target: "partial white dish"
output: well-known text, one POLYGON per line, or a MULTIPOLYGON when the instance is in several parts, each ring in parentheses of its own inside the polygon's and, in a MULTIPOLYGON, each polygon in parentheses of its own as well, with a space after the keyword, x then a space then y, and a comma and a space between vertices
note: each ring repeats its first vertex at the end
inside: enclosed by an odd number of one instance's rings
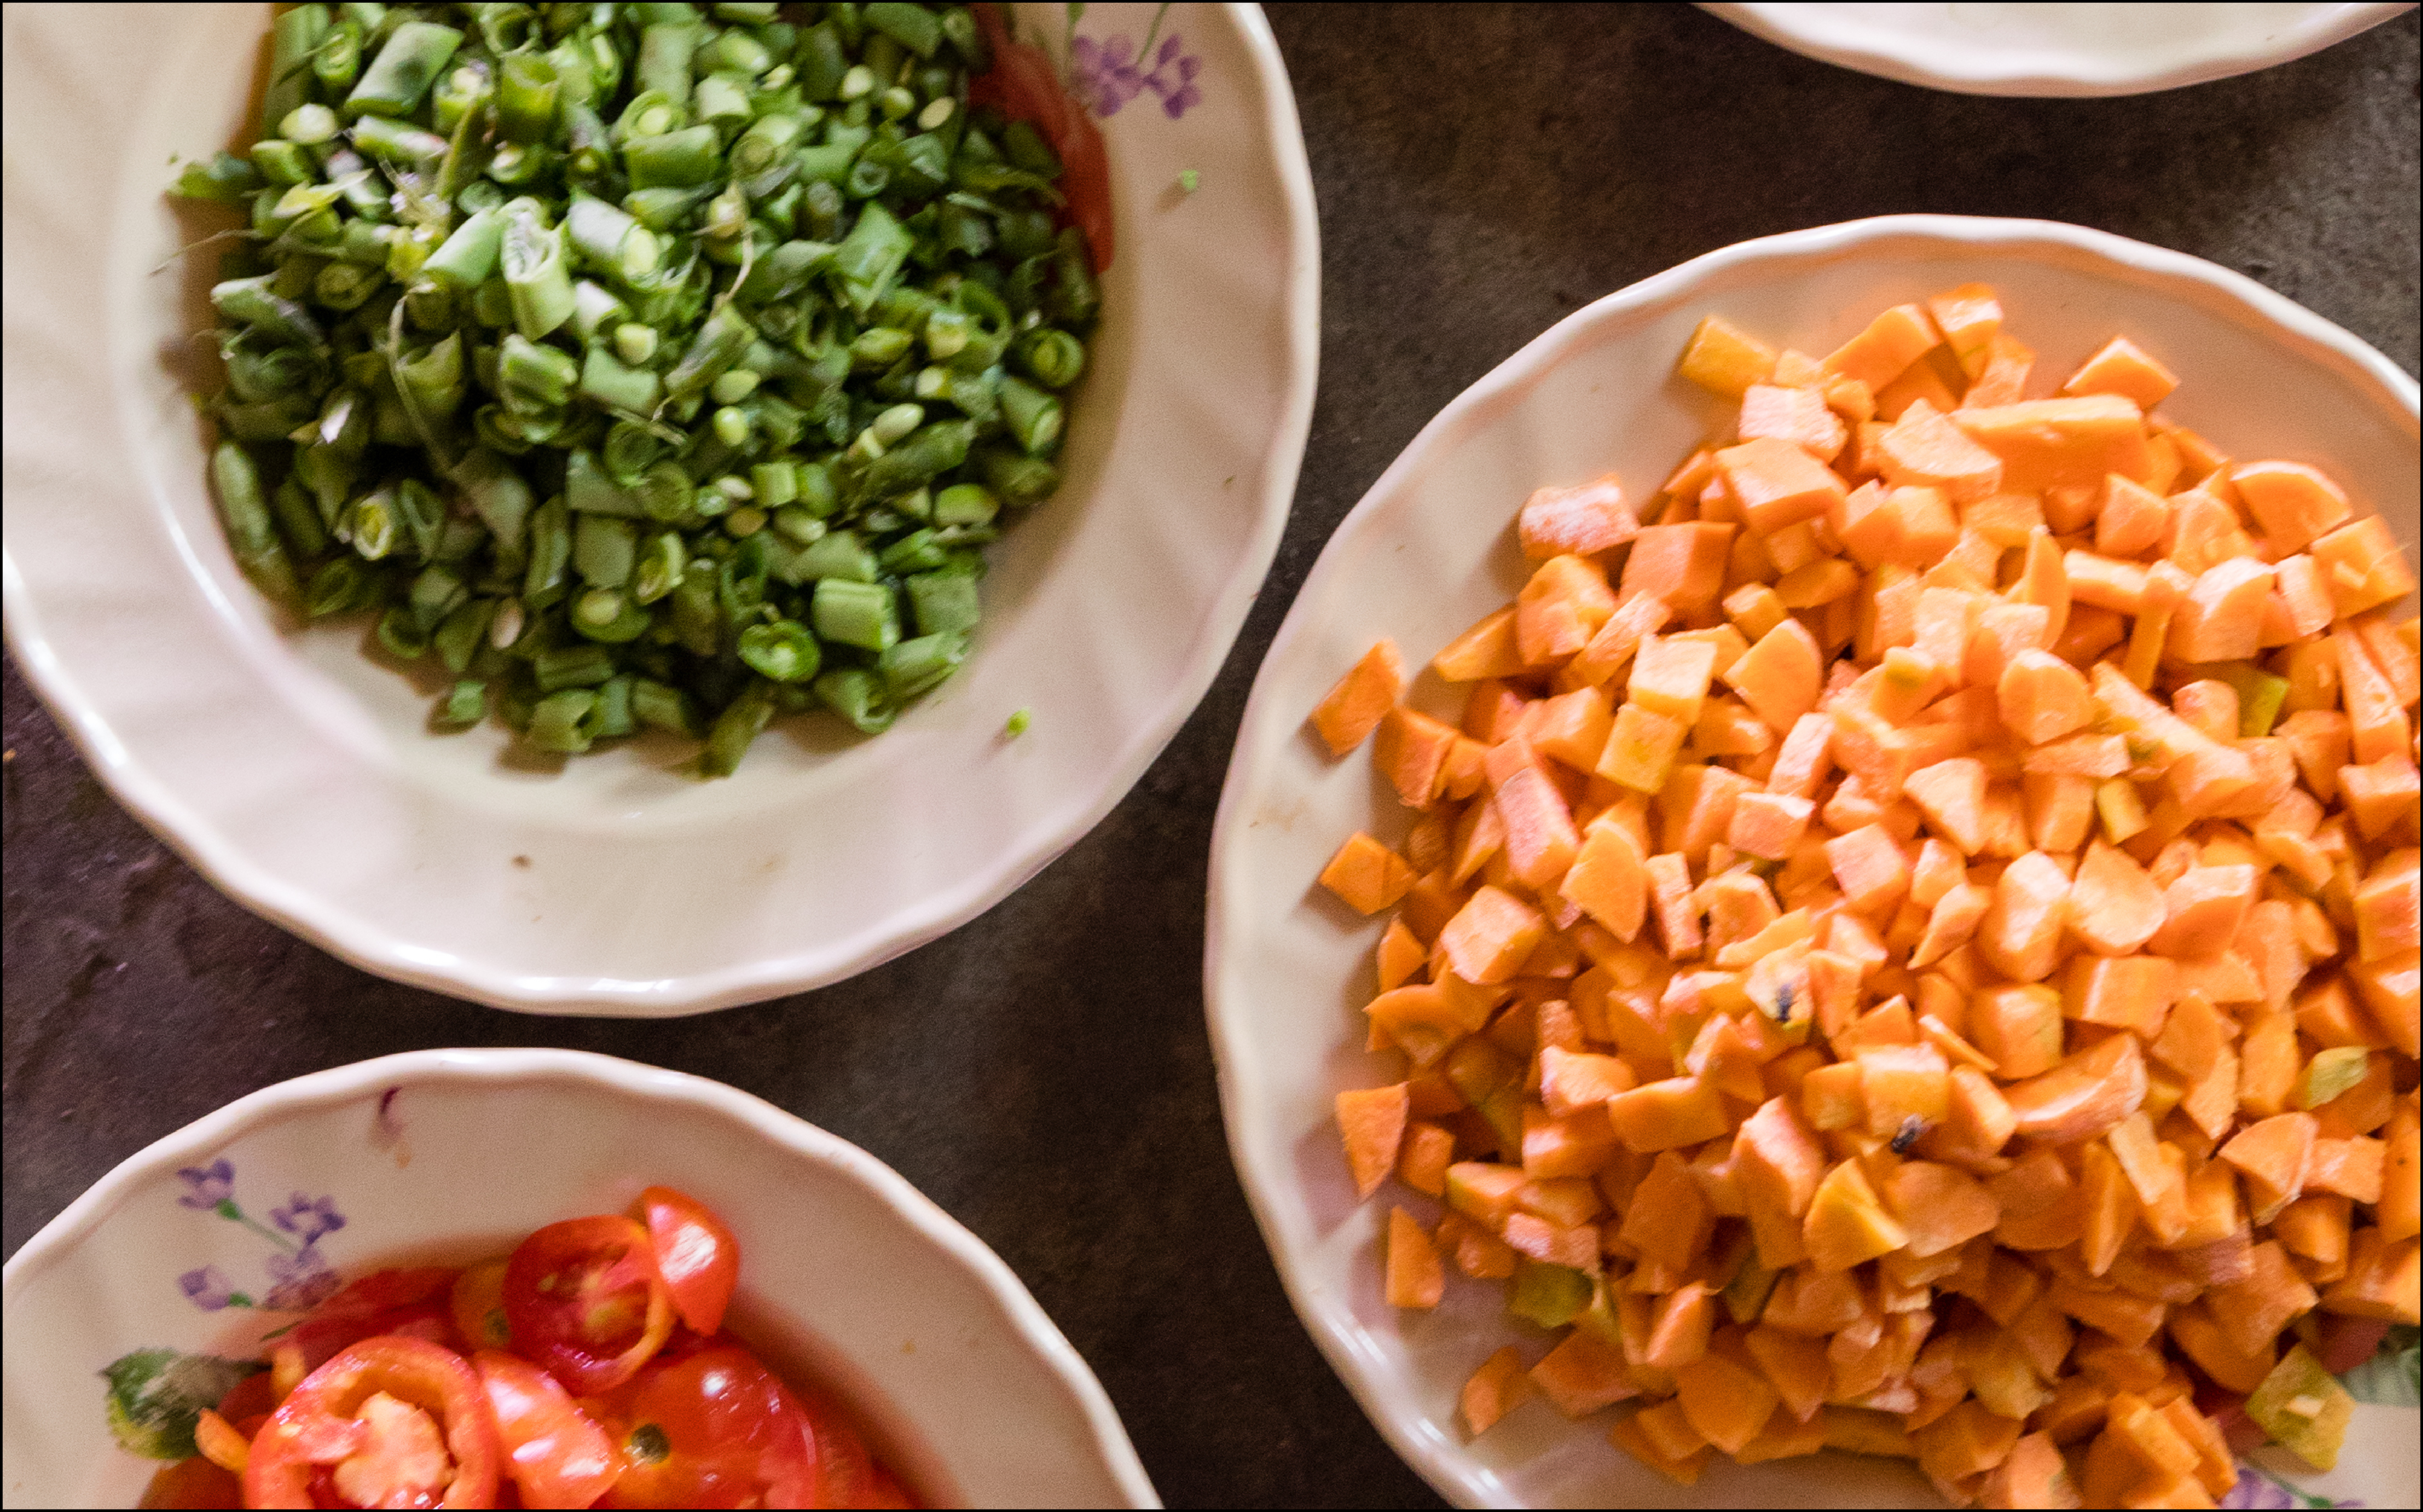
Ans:
POLYGON ((1025 5, 1020 21, 1085 88, 1108 141, 1117 242, 1092 371, 1070 423, 1064 490, 996 549, 973 662, 880 738, 861 741, 820 721, 784 721, 730 781, 699 784, 670 770, 683 752, 641 743, 543 772, 510 756, 502 729, 432 737, 422 693, 361 653, 359 625, 293 630, 237 575, 203 485, 204 437, 178 372, 212 254, 172 262, 186 231, 165 195, 176 156, 208 155, 239 131, 267 7, 124 7, 103 27, 80 8, 10 7, 5 15, 5 561, 8 637, 24 671, 118 798, 232 898, 370 971, 505 1008, 635 1016, 681 1014, 797 992, 852 975, 956 928, 1021 884, 1109 812, 1196 705, 1238 631, 1280 539, 1308 426, 1318 350, 1316 212, 1292 96, 1266 23, 1254 6, 1096 5, 1072 27, 1066 7, 1025 5), (1006 740, 1004 722, 1024 708, 1032 727, 1006 740))
POLYGON ((2130 95, 2176 88, 2275 66, 2333 45, 2413 8, 2412 4, 1704 4, 1701 8, 1752 34, 1806 56, 1910 84, 1971 94, 2055 97, 2130 95))
POLYGON ((781 1372, 822 1384, 858 1415, 875 1448, 930 1505, 1149 1506, 1159 1503, 1105 1393, 1074 1350, 999 1257, 874 1156, 764 1102, 711 1081, 596 1055, 549 1050, 433 1050, 384 1058, 287 1081, 238 1101, 130 1157, 38 1233, 7 1264, 0 1323, 5 1360, 5 1488, 9 1506, 134 1506, 158 1463, 120 1449, 104 1419, 103 1366, 138 1348, 253 1356, 262 1336, 295 1320, 267 1306, 277 1280, 330 1271, 346 1280, 390 1263, 467 1263, 499 1251, 545 1222, 626 1208, 646 1185, 672 1185, 707 1203, 733 1226, 744 1256, 734 1327, 781 1372))
MULTIPOLYGON (((1809 230, 1726 247, 1601 299, 1556 325, 1457 398, 1423 429, 1340 525, 1307 581, 1259 674, 1225 787, 1212 850, 1205 987, 1227 1133, 1243 1182, 1299 1315, 1385 1436, 1445 1497, 1470 1505, 1758 1506, 1933 1504, 1925 1481, 1907 1465, 1837 1455, 1745 1468, 1715 1463, 1695 1488, 1677 1486, 1607 1443, 1608 1412, 1574 1424, 1535 1401, 1475 1441, 1454 1410, 1463 1381, 1497 1348, 1512 1342, 1535 1361, 1548 1336, 1507 1317, 1502 1284, 1454 1281, 1433 1313, 1398 1313, 1383 1301, 1381 1241, 1390 1201, 1428 1219, 1437 1205, 1400 1186, 1358 1205, 1332 1116, 1334 1093, 1402 1075, 1363 1047, 1379 921, 1357 918, 1315 883, 1336 848, 1358 828, 1400 845, 1411 820, 1363 750, 1335 762, 1306 723, 1312 707, 1377 638, 1393 636, 1412 668, 1517 591, 1525 576, 1511 520, 1530 489, 1614 472, 1647 491, 1731 414, 1672 372, 1687 336, 1708 312, 1800 351, 1830 351, 1880 309, 1974 279, 1993 285, 2046 374, 2065 374, 2114 335, 2126 332, 2183 377, 2162 412, 2240 454, 2324 462, 2360 503, 2386 514, 2414 555, 2417 486, 2417 384, 2355 338, 2245 279, 2194 258, 2075 227, 2031 221, 1900 215, 1809 230)), ((2368 1406, 2336 1472, 2303 1481, 2324 1497, 2413 1505, 2419 1481, 2413 1413, 2368 1406)), ((1427 711, 1453 719, 1459 699, 1425 672, 1408 696, 1427 711)))

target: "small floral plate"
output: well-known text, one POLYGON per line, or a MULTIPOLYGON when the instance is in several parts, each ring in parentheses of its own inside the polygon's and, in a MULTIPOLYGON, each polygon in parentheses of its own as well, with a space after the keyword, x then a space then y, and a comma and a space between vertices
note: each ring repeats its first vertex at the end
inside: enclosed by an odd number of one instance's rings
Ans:
POLYGON ((871 1442, 929 1505, 1157 1505, 1153 1491, 1105 1394, 1080 1358, 997 1255, 873 1156, 763 1102, 712 1082, 600 1056, 550 1050, 438 1050, 388 1057, 281 1083, 230 1105, 128 1159, 10 1257, 0 1285, 0 1346, 5 1346, 5 1503, 9 1505, 134 1506, 161 1461, 192 1454, 195 1415, 253 1367, 265 1344, 347 1280, 394 1263, 466 1263, 499 1252, 545 1222, 627 1207, 643 1186, 662 1182, 699 1197, 731 1222, 745 1257, 732 1327, 786 1377, 817 1382, 857 1415, 871 1442))

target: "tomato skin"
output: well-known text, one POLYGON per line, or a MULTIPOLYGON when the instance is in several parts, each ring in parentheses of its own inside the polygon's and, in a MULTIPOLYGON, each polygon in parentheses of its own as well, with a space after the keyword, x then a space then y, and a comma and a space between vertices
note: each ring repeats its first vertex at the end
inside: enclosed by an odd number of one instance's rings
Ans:
POLYGON ((818 1503, 818 1456, 810 1421, 776 1377, 744 1348, 728 1342, 719 1342, 675 1361, 653 1362, 626 1386, 589 1405, 609 1425, 623 1452, 623 1472, 599 1504, 610 1507, 814 1506, 818 1503))
POLYGON ((575 1508, 591 1506, 613 1485, 621 1467, 620 1456, 602 1426, 585 1413, 555 1379, 524 1360, 495 1350, 482 1350, 471 1359, 496 1419, 511 1481, 528 1505, 575 1508))
POLYGON ((267 1420, 255 1438, 243 1481, 245 1505, 255 1507, 308 1508, 322 1504, 317 1494, 332 1478, 329 1466, 305 1457, 311 1445, 345 1438, 341 1427, 372 1394, 381 1392, 436 1416, 455 1472, 437 1505, 476 1508, 494 1506, 501 1452, 495 1418, 475 1370, 451 1349, 417 1337, 387 1336, 354 1343, 311 1373, 267 1420))
POLYGON ((1047 136, 1062 162, 1061 191, 1066 199, 1069 217, 1085 236, 1097 273, 1111 266, 1115 248, 1106 146, 1098 126, 1083 105, 1068 96, 1047 55, 1034 45, 1011 40, 994 4, 980 3, 972 7, 993 56, 993 70, 970 81, 970 103, 994 106, 1009 119, 1030 120, 1047 136))
POLYGON ((515 1350, 552 1374, 573 1393, 586 1395, 607 1391, 632 1378, 669 1338, 675 1317, 671 1291, 658 1272, 648 1230, 629 1218, 603 1215, 550 1224, 534 1232, 511 1254, 504 1276, 503 1302, 515 1350))
POLYGON ((510 1347, 511 1332, 503 1303, 503 1283, 508 1262, 500 1259, 466 1268, 453 1282, 449 1297, 449 1313, 455 1332, 467 1350, 499 1350, 510 1347))
POLYGON ((427 1327, 432 1320, 444 1324, 449 1319, 445 1301, 458 1273, 453 1267, 398 1267, 373 1272, 341 1288, 314 1308, 289 1336, 303 1351, 307 1366, 315 1367, 359 1340, 395 1333, 409 1333, 439 1343, 446 1343, 447 1332, 427 1327))
POLYGON ((672 1293, 673 1303, 683 1324, 699 1334, 711 1335, 718 1331, 736 1287, 740 1262, 738 1242, 728 1226, 710 1208, 678 1190, 665 1186, 652 1186, 641 1193, 640 1205, 651 1238, 657 1269, 672 1293))

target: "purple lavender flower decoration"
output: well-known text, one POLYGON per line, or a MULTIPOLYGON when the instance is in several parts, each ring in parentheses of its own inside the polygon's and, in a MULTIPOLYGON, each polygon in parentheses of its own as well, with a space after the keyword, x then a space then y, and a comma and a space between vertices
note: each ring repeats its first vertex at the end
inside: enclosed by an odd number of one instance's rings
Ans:
POLYGON ((289 1204, 273 1210, 269 1216, 277 1228, 297 1236, 305 1250, 309 1250, 318 1238, 344 1227, 346 1219, 335 1209, 332 1197, 323 1197, 315 1201, 298 1191, 293 1194, 289 1204))
POLYGON ((1163 43, 1156 56, 1154 70, 1143 82, 1162 98, 1164 113, 1172 119, 1181 119, 1186 110, 1202 102, 1201 89, 1193 82, 1200 69, 1200 58, 1182 55, 1181 38, 1173 32, 1163 43), (1174 81, 1164 77, 1174 68, 1176 75, 1174 81))
POLYGON ((205 1312, 216 1312, 234 1304, 238 1297, 230 1281, 214 1265, 184 1272, 179 1278, 180 1287, 194 1304, 205 1312))
POLYGON ((205 1168, 182 1168, 177 1174, 189 1190, 179 1199, 181 1205, 198 1210, 213 1210, 230 1199, 232 1189, 233 1170, 230 1161, 221 1157, 205 1168))
POLYGON ((1081 100, 1099 117, 1109 118, 1144 88, 1147 83, 1135 64, 1133 45, 1124 37, 1114 37, 1105 44, 1087 37, 1076 37, 1069 47, 1074 86, 1081 100))
POLYGON ((308 1311, 340 1288, 340 1278, 309 1242, 293 1255, 271 1254, 264 1263, 275 1283, 262 1303, 272 1310, 294 1312, 308 1311))
POLYGON ((2241 1459, 2237 1483, 2219 1502, 2220 1507, 2257 1509, 2276 1512, 2280 1509, 2360 1507, 2364 1504, 2353 1501, 2334 1501, 2305 1492, 2278 1479, 2250 1463, 2241 1459))

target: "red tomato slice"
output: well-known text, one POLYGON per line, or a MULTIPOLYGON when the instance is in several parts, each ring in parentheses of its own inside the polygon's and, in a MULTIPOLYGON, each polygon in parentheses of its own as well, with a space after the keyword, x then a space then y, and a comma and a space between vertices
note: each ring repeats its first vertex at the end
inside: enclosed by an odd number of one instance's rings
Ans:
POLYGON ((973 104, 992 106, 1010 119, 1030 120, 1044 134, 1062 161, 1063 172, 1059 187, 1067 201, 1068 215, 1085 237, 1097 273, 1110 267, 1115 250, 1107 151, 1101 134, 1087 111, 1066 92, 1048 56, 1032 44, 1011 41, 995 6, 985 2, 972 8, 994 57, 992 70, 970 82, 970 100, 973 104))
POLYGON ((416 1337, 380 1337, 352 1345, 308 1376, 262 1426, 253 1441, 243 1484, 246 1506, 308 1509, 333 1492, 339 1504, 466 1507, 494 1506, 501 1452, 495 1418, 475 1370, 452 1350, 416 1337))
POLYGON ((815 1450, 816 1480, 816 1506, 851 1509, 885 1505, 879 1498, 878 1471, 861 1437, 842 1415, 816 1396, 796 1397, 784 1393, 808 1423, 815 1450))
POLYGON ((642 1192, 639 1202, 652 1242, 657 1268, 672 1294, 673 1303, 683 1323, 700 1334, 711 1335, 719 1329, 736 1286, 740 1263, 738 1243, 727 1225, 705 1205, 673 1188, 653 1186, 642 1192))
POLYGON ((648 1231, 627 1217, 597 1216, 551 1224, 533 1233, 510 1256, 504 1277, 503 1304, 515 1350, 540 1364, 576 1393, 592 1395, 629 1380, 667 1340, 675 1319, 672 1295, 657 1268, 648 1231))
POLYGON ((555 1379, 527 1361, 497 1350, 481 1350, 472 1360, 494 1414, 509 1473, 524 1503, 534 1507, 590 1507, 614 1484, 621 1461, 604 1428, 585 1412, 555 1379))
POLYGON ((468 1350, 505 1349, 511 1345, 511 1332, 503 1303, 504 1278, 508 1262, 500 1259, 466 1268, 453 1283, 449 1297, 450 1316, 457 1335, 468 1350))
POLYGON ((653 1362, 631 1383, 589 1405, 610 1427, 621 1452, 622 1472, 600 1504, 612 1507, 818 1506, 817 1453, 810 1423, 778 1380, 743 1347, 719 1343, 676 1361, 653 1362))
POLYGON ((315 1367, 351 1345, 364 1339, 403 1331, 445 1343, 446 1333, 427 1329, 428 1320, 447 1320, 446 1297, 458 1273, 452 1267, 405 1267, 375 1271, 343 1287, 314 1308, 289 1336, 303 1350, 307 1365, 315 1367))
POLYGON ((246 1418, 269 1413, 279 1404, 272 1372, 261 1371, 240 1381, 227 1393, 216 1406, 219 1415, 232 1424, 246 1418))

